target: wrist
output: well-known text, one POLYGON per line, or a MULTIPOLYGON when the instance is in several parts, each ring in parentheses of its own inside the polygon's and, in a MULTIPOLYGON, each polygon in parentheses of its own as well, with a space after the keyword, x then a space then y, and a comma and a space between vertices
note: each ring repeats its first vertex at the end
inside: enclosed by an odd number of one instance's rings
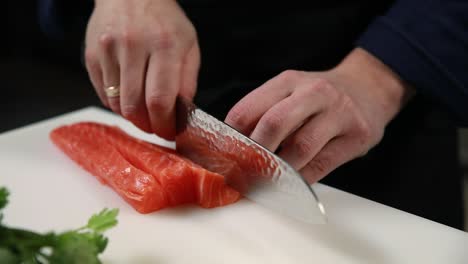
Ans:
POLYGON ((383 114, 383 119, 389 122, 401 109, 414 94, 413 88, 403 80, 391 69, 377 58, 362 48, 355 48, 337 67, 332 70, 338 75, 343 77, 347 82, 351 84, 350 89, 360 90, 358 94, 369 104, 373 103, 374 107, 373 111, 378 111, 383 114))

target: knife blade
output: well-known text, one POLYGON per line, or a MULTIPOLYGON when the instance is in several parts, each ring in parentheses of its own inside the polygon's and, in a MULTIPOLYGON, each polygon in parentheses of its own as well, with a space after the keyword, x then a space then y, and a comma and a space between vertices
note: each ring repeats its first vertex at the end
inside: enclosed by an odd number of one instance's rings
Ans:
POLYGON ((211 171, 224 175, 227 184, 239 191, 247 198, 263 206, 305 222, 317 224, 326 222, 325 208, 312 188, 295 169, 279 157, 267 149, 223 122, 210 115, 185 98, 178 96, 176 106, 177 119, 176 134, 176 147, 177 151, 201 166, 211 171))

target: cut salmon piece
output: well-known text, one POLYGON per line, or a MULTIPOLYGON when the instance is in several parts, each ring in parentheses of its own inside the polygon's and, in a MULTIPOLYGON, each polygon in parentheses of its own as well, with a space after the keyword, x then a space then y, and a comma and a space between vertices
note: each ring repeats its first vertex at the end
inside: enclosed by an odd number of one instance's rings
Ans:
POLYGON ((254 144, 249 144, 235 137, 221 133, 198 127, 192 127, 179 134, 177 139, 178 149, 180 153, 194 162, 201 165, 207 170, 224 175, 228 184, 242 193, 249 193, 249 186, 254 186, 260 182, 269 181, 278 174, 278 165, 273 159, 269 158, 270 154, 264 149, 254 144))
POLYGON ((202 207, 207 208, 222 206, 236 202, 241 197, 240 193, 230 187, 226 184, 223 176, 205 169, 178 154, 175 150, 156 145, 130 136, 118 127, 91 122, 81 122, 75 124, 64 126, 54 129, 50 134, 51 140, 68 156, 100 180, 103 184, 107 184, 140 213, 149 213, 166 207, 170 207, 188 203, 196 203, 202 207))

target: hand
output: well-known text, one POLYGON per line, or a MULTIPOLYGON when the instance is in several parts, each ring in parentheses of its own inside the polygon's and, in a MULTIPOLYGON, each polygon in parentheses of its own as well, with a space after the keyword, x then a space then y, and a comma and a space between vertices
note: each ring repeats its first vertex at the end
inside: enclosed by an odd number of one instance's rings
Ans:
POLYGON ((274 151, 303 175, 308 182, 314 183, 342 164, 366 153, 381 140, 386 125, 398 112, 412 92, 405 83, 386 66, 364 50, 358 48, 353 51, 334 69, 324 72, 303 72, 289 70, 270 80, 249 94, 236 104, 227 115, 226 122, 269 149, 274 151))
POLYGON ((87 27, 85 56, 87 69, 91 80, 103 104, 131 121, 140 128, 148 132, 153 132, 166 139, 173 139, 175 132, 175 101, 178 94, 192 99, 195 93, 200 60, 199 48, 195 29, 176 2, 172 0, 95 0, 95 8, 87 27), (116 85, 120 86, 120 97, 107 98, 103 88, 116 85))

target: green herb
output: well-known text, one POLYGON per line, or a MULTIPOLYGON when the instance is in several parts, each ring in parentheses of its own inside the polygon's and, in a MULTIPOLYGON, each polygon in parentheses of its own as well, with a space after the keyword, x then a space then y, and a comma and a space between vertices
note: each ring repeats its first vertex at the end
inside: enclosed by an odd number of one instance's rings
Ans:
MULTIPOLYGON (((6 205, 8 202, 8 196, 9 194, 6 188, 2 187, 0 189, 0 226, 2 221, 3 215, 3 213, 1 211, 6 205)), ((0 253, 0 259, 1 261, 2 252, 1 250, 0 253)))
MULTIPOLYGON (((91 264, 100 262, 98 255, 104 251, 109 240, 103 236, 103 232, 115 226, 117 222, 118 209, 104 209, 100 212, 92 216, 88 221, 87 225, 74 230, 58 233, 53 232, 42 234, 31 231, 20 229, 7 227, 1 224, 1 220, 3 215, 0 211, 0 263, 22 263, 29 264, 37 263, 41 264, 52 263, 87 263, 91 264)), ((4 188, 0 188, 0 209, 4 208, 8 201, 8 191, 4 188)))

